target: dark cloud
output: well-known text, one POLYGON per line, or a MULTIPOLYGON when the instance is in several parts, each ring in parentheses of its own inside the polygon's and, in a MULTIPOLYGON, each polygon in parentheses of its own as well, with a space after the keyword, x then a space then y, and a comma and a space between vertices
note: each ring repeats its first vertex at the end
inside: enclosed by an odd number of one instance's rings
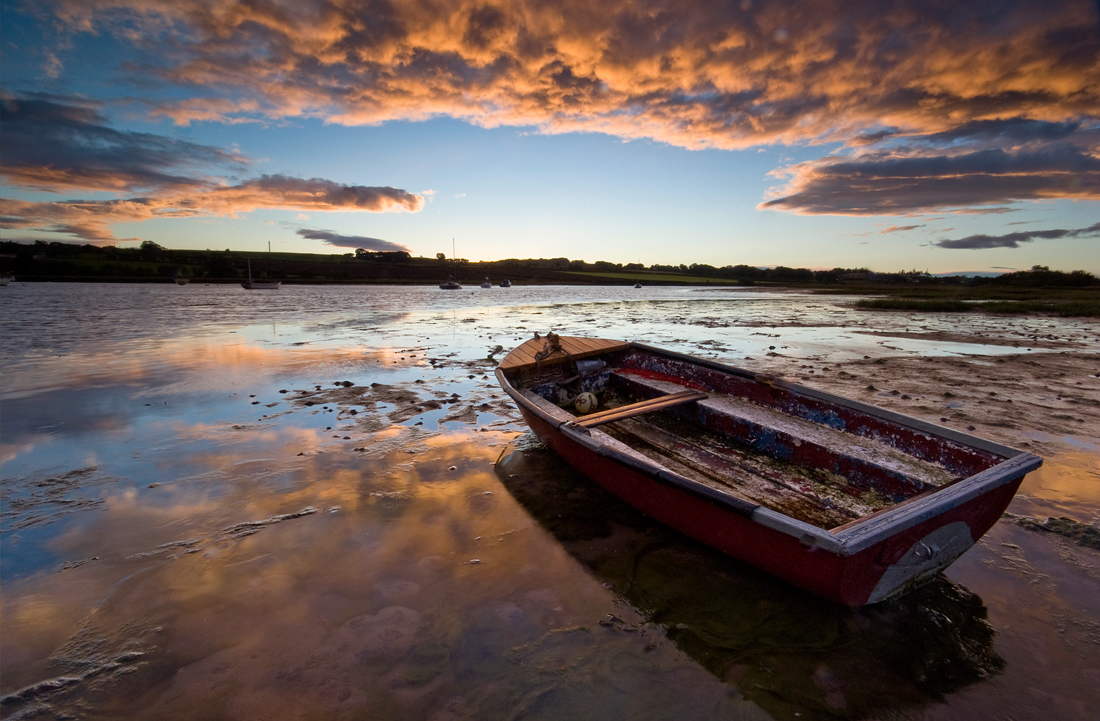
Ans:
POLYGON ((10 183, 24 187, 55 192, 71 189, 141 192, 193 186, 205 181, 196 171, 219 166, 242 170, 245 158, 218 148, 152 134, 117 130, 108 126, 105 118, 94 107, 50 100, 10 97, 0 99, 0 122, 3 128, 3 178, 10 183))
POLYGON ((955 240, 945 240, 937 241, 933 244, 943 248, 957 249, 1018 248, 1020 243, 1026 243, 1041 239, 1050 239, 1088 237, 1095 237, 1100 236, 1100 222, 1086 228, 1076 229, 1058 229, 1034 231, 1020 231, 997 236, 985 235, 974 235, 955 240))
POLYGON ((298 229, 297 234, 304 238, 317 240, 321 240, 330 245, 347 248, 363 249, 374 251, 409 251, 409 247, 388 241, 362 236, 342 235, 331 231, 307 229, 298 229))
POLYGON ((18 228, 71 236, 93 244, 117 242, 109 226, 119 223, 205 215, 233 215, 261 208, 314 211, 419 211, 425 198, 391 186, 347 185, 320 178, 305 179, 283 175, 264 175, 231 185, 205 173, 218 165, 242 169, 247 160, 236 153, 152 134, 114 130, 95 107, 52 99, 7 97, 0 100, 3 128, 2 178, 13 188, 53 191, 73 190, 141 192, 143 196, 108 200, 69 200, 62 202, 36 202, 0 196, 1 228, 18 228))
POLYGON ((1003 142, 1016 142, 1051 141, 1064 139, 1073 135, 1082 129, 1082 123, 1077 120, 1069 120, 1062 122, 1052 122, 1021 117, 992 120, 985 119, 966 122, 950 130, 926 135, 921 138, 926 141, 940 143, 957 141, 961 139, 991 139, 1003 142))
POLYGON ((792 178, 781 196, 761 203, 760 209, 778 209, 803 214, 868 215, 923 213, 960 208, 967 212, 1004 212, 1008 209, 972 208, 968 207, 1052 198, 1100 199, 1100 158, 1069 143, 1064 142, 1020 151, 993 149, 957 153, 952 155, 893 151, 876 151, 848 157, 834 157, 798 164, 786 170, 792 178))

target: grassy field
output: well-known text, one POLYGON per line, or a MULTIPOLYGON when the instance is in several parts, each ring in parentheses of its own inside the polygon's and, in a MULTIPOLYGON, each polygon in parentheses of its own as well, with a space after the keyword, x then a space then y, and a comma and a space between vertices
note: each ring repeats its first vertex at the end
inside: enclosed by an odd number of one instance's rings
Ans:
POLYGON ((721 279, 681 274, 661 273, 649 271, 630 271, 608 272, 586 271, 561 271, 565 274, 577 276, 603 278, 635 282, 641 282, 644 286, 647 281, 683 284, 704 285, 711 284, 715 285, 734 286, 739 284, 733 280, 721 279))

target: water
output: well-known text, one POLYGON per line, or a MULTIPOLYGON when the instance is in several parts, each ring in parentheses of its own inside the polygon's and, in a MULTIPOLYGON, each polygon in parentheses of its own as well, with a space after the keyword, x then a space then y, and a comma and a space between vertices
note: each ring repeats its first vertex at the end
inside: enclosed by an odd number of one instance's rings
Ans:
POLYGON ((183 718, 663 719, 990 718, 1095 719, 1100 699, 1100 552, 1063 537, 1003 521, 934 584, 894 604, 854 611, 829 606, 661 527, 602 492, 535 441, 491 376, 496 358, 535 331, 631 339, 774 372, 937 421, 976 425, 978 434, 1044 454, 1044 468, 1028 477, 1010 511, 1018 517, 1065 516, 1086 525, 1099 516, 1100 326, 1096 321, 854 311, 851 299, 772 291, 669 288, 523 287, 442 291, 432 287, 288 287, 266 293, 227 286, 14 284, 0 294, 3 627, 0 642, 4 717, 183 718))

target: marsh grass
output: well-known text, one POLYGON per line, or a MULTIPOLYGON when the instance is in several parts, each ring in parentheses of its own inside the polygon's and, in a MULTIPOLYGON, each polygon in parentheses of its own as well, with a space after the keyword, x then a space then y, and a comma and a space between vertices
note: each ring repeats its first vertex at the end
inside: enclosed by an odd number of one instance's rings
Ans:
POLYGON ((858 300, 856 304, 857 308, 880 310, 899 310, 933 312, 977 312, 1015 314, 1034 313, 1050 313, 1065 317, 1100 317, 1100 299, 1059 301, 1041 300, 965 300, 946 298, 913 298, 896 297, 858 300))

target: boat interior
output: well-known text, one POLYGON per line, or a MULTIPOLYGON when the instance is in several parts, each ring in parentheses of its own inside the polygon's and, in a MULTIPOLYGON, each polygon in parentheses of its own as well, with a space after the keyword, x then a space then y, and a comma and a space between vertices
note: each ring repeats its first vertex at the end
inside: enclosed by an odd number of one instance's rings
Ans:
POLYGON ((507 358, 501 367, 512 386, 532 402, 546 401, 575 416, 578 425, 607 434, 662 467, 690 479, 827 530, 836 531, 893 506, 926 495, 995 465, 1004 457, 908 424, 887 412, 811 391, 786 382, 700 360, 622 343, 601 348, 576 348, 550 353, 534 350, 507 358), (575 399, 582 393, 592 393, 598 401, 594 412, 582 415, 575 410, 575 399))

